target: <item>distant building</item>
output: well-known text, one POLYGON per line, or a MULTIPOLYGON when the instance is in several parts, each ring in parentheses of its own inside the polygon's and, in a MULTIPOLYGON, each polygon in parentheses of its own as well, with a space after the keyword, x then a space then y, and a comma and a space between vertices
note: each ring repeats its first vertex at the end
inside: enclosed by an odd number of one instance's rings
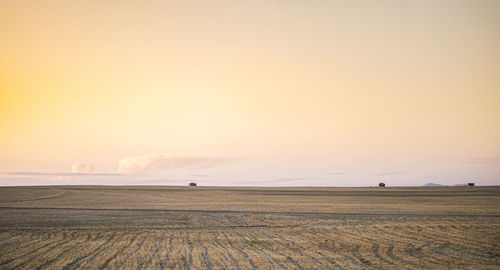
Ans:
POLYGON ((194 182, 192 182, 188 184, 190 185, 188 186, 192 186, 193 187, 198 185, 194 182))
POLYGON ((468 183, 467 186, 472 187, 476 186, 475 185, 474 183, 468 183))
POLYGON ((385 187, 385 183, 381 182, 380 184, 379 182, 379 187, 385 187))

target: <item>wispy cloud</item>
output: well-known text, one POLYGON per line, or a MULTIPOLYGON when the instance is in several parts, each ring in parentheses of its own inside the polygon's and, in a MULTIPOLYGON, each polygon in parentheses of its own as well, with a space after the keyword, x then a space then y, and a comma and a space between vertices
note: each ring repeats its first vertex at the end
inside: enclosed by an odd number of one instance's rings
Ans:
POLYGON ((328 175, 343 175, 346 173, 342 172, 332 172, 330 173, 326 174, 328 175))
POLYGON ((496 163, 500 162, 500 157, 478 157, 476 158, 469 158, 465 160, 468 163, 496 163))
POLYGON ((391 172, 385 172, 372 174, 375 176, 386 176, 395 175, 399 175, 407 173, 406 171, 395 171, 391 172))
POLYGON ((283 184, 296 182, 310 180, 309 178, 302 178, 296 177, 298 178, 289 177, 291 178, 282 178, 270 180, 259 180, 243 181, 239 181, 235 183, 238 185, 272 185, 276 184, 280 185, 283 184))
POLYGON ((123 174, 115 173, 73 173, 75 172, 69 173, 57 173, 37 172, 2 172, 4 173, 0 173, 1 174, 5 175, 20 176, 119 176, 123 174))
POLYGON ((150 171, 163 170, 169 170, 190 167, 196 166, 202 168, 208 168, 220 163, 229 161, 231 159, 201 157, 197 156, 179 156, 161 153, 163 154, 154 154, 134 156, 124 158, 119 161, 118 166, 118 172, 124 174, 136 174, 150 171))
POLYGON ((290 178, 281 178, 273 180, 270 181, 274 182, 286 182, 297 181, 308 180, 308 178, 292 177, 288 177, 290 178))
POLYGON ((212 177, 211 175, 201 174, 194 174, 190 175, 187 175, 187 177, 212 177))
MULTIPOLYGON (((190 168, 199 169, 208 168, 220 163, 230 161, 231 159, 201 157, 197 156, 176 156, 168 154, 153 154, 149 155, 133 156, 121 159, 118 163, 118 168, 117 172, 94 172, 94 168, 90 163, 75 162, 71 168, 71 172, 50 172, 28 171, 20 171, 0 172, 0 175, 4 175, 14 177, 30 177, 42 179, 59 179, 72 180, 82 178, 89 179, 92 177, 119 177, 123 180, 128 176, 132 177, 136 174, 152 171, 163 170, 172 170, 182 168, 190 168)), ((203 177, 207 178, 212 176, 207 174, 191 174, 187 177, 203 177)))

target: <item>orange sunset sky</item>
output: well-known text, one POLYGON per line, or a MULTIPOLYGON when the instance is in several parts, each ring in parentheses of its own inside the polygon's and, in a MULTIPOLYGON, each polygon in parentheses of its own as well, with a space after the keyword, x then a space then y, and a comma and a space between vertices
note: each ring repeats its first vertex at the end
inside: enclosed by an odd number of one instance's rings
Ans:
POLYGON ((480 185, 500 185, 500 2, 492 0, 372 1, 285 0, 146 1, 53 1, 0 0, 0 185, 91 184, 150 184, 183 185, 193 179, 201 185, 320 186, 369 186, 384 180, 389 185, 421 185, 432 182, 451 185, 473 181, 480 185))

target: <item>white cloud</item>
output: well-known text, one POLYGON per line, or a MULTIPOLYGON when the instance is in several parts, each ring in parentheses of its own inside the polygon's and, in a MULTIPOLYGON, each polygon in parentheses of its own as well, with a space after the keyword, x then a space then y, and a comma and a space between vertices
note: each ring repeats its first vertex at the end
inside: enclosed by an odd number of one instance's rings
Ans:
POLYGON ((85 163, 75 162, 72 166, 72 173, 83 173, 88 174, 92 173, 93 169, 93 167, 91 164, 85 163))
POLYGON ((134 156, 124 158, 119 161, 118 166, 118 172, 124 174, 135 174, 149 171, 162 170, 170 170, 194 166, 203 167, 210 167, 217 163, 225 160, 223 159, 219 159, 203 157, 189 156, 176 156, 169 154, 161 153, 163 154, 154 154, 134 156))

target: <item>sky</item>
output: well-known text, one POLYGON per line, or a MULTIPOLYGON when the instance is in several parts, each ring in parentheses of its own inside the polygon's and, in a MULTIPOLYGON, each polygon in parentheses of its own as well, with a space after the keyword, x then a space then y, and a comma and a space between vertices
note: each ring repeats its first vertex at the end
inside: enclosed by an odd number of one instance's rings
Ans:
POLYGON ((341 1, 317 0, 304 1, 266 0, 163 1, 143 0, 68 1, 0 0, 0 185, 119 184, 184 185, 193 180, 200 185, 290 186, 370 186, 382 181, 389 185, 422 185, 429 182, 451 185, 472 182, 481 185, 500 185, 500 2, 495 0, 341 1))

